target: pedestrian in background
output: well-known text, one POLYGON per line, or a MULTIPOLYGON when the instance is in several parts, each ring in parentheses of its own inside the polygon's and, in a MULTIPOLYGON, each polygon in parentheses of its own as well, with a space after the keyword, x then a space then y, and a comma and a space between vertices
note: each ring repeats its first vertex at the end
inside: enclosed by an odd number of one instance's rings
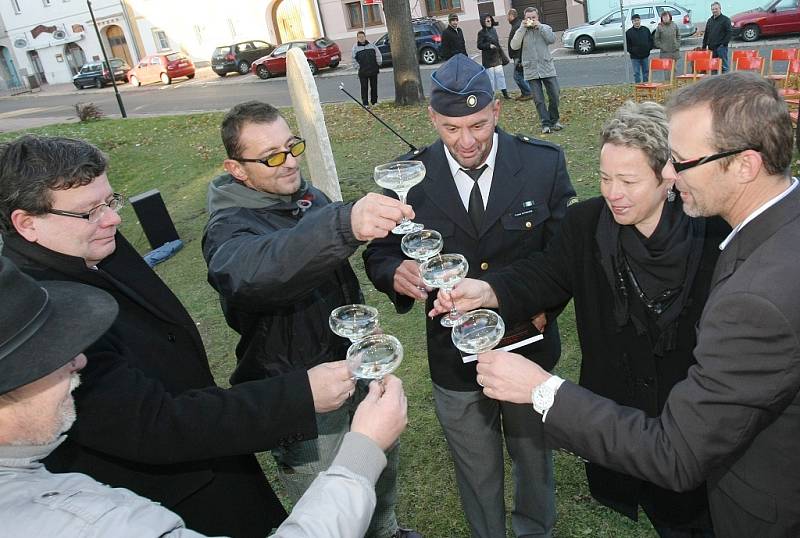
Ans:
POLYGON ((352 58, 358 69, 358 75, 361 87, 361 94, 362 104, 366 107, 370 103, 373 105, 377 104, 378 99, 377 80, 380 67, 382 63, 382 56, 378 48, 367 40, 364 32, 360 30, 357 34, 357 42, 353 45, 352 54, 352 58), (370 99, 368 103, 368 93, 370 99))
POLYGON ((448 16, 448 27, 442 33, 442 39, 440 53, 442 61, 446 61, 453 56, 460 53, 466 55, 465 41, 463 35, 463 31, 458 27, 459 19, 457 14, 453 13, 448 16))
POLYGON ((522 101, 526 101, 532 99, 532 90, 530 84, 524 79, 524 71, 521 62, 521 51, 512 49, 511 45, 511 41, 515 33, 520 27, 522 20, 518 17, 518 13, 516 9, 512 8, 508 11, 507 18, 511 28, 508 38, 508 57, 512 60, 514 65, 513 77, 522 94, 515 100, 522 101))
POLYGON ((555 42, 555 34, 550 26, 539 21, 539 10, 533 7, 527 7, 524 13, 524 20, 514 35, 511 41, 511 47, 515 50, 520 50, 525 79, 530 84, 533 97, 542 126, 542 134, 546 134, 563 129, 563 125, 559 121, 559 111, 558 107, 560 90, 554 63, 548 47, 555 42), (550 106, 545 105, 544 89, 546 89, 550 106))
POLYGON ((648 82, 649 76, 649 58, 650 52, 654 45, 653 36, 647 28, 641 26, 641 20, 640 15, 634 14, 631 18, 633 26, 626 31, 626 35, 627 49, 630 56, 633 69, 635 83, 648 82))
POLYGON ((675 62, 674 68, 677 72, 680 55, 680 40, 679 31, 677 25, 673 22, 671 13, 665 10, 661 14, 661 21, 657 27, 654 34, 654 46, 660 50, 659 58, 672 58, 675 62))
POLYGON ((510 60, 501 47, 497 32, 494 27, 498 24, 491 15, 487 14, 481 16, 481 29, 478 33, 477 38, 477 46, 482 52, 482 64, 489 75, 492 85, 494 91, 500 90, 505 99, 510 99, 507 89, 503 68, 510 60))
POLYGON ((728 46, 732 33, 732 28, 730 19, 721 13, 721 5, 717 2, 712 2, 711 7, 712 17, 709 18, 706 24, 703 40, 703 50, 712 50, 712 57, 722 59, 722 73, 729 71, 728 54, 728 46))

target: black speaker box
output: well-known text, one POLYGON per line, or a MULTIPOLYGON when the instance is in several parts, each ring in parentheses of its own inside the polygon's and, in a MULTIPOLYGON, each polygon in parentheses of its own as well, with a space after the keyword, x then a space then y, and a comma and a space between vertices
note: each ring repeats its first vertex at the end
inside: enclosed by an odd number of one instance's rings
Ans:
POLYGON ((135 196, 129 199, 152 248, 155 249, 168 242, 179 239, 179 237, 159 191, 154 189, 135 196))

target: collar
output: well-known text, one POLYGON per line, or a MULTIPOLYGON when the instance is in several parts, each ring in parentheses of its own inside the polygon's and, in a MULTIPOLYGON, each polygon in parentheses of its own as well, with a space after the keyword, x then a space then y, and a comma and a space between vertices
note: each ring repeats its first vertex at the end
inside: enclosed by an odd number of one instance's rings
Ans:
MULTIPOLYGON (((443 144, 445 156, 453 179, 465 208, 469 206, 469 198, 471 190, 475 182, 466 173, 462 171, 458 162, 454 159, 446 145, 443 144)), ((487 167, 477 181, 482 197, 484 203, 484 207, 488 207, 488 199, 491 188, 499 142, 498 133, 494 132, 492 140, 492 149, 484 162, 479 164, 476 168, 486 165, 487 167)))
MULTIPOLYGON (((496 131, 493 135, 492 144, 492 149, 484 162, 474 168, 478 168, 486 164, 490 176, 493 174, 497 152, 498 144, 498 135, 496 131)), ((461 166, 453 157, 446 145, 443 144, 445 155, 453 178, 456 178, 457 174, 461 175, 472 181, 471 178, 461 171, 461 166)), ((480 177, 483 178, 487 173, 486 172, 480 177)))
POLYGON ((742 228, 763 213, 768 209, 779 202, 793 191, 798 185, 798 178, 792 178, 792 183, 786 190, 766 202, 745 218, 741 223, 737 225, 719 246, 719 250, 724 250, 742 228))
POLYGON ((61 435, 54 441, 44 445, 0 445, 0 466, 11 467, 38 467, 42 465, 40 461, 48 456, 66 439, 66 435, 61 435))

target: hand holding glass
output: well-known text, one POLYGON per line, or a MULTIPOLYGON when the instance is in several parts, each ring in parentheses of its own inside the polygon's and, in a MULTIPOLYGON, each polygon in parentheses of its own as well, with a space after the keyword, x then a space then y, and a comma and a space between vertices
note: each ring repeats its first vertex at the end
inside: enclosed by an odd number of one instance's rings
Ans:
POLYGON ((504 334, 505 328, 503 320, 496 312, 486 309, 479 309, 461 315, 461 323, 453 328, 451 338, 455 346, 461 351, 469 355, 479 354, 493 349, 500 341, 504 334))
POLYGON ((342 337, 350 339, 353 342, 357 342, 368 335, 373 333, 378 327, 378 310, 368 305, 360 304, 351 304, 339 307, 333 310, 329 317, 329 326, 334 333, 342 337))
POLYGON ((381 380, 384 376, 393 372, 403 360, 403 348, 401 343, 393 336, 386 334, 372 334, 350 345, 346 355, 346 362, 349 369, 356 378, 381 380))
MULTIPOLYGON (((444 254, 430 259, 420 265, 420 274, 423 281, 426 285, 435 288, 439 288, 449 293, 453 288, 459 282, 467 275, 469 267, 467 260, 463 255, 457 254, 444 254)), ((441 322, 442 326, 451 327, 458 325, 460 317, 454 303, 449 314, 442 317, 441 322)))
MULTIPOLYGON (((374 180, 380 186, 396 193, 401 203, 406 203, 406 197, 411 188, 419 183, 424 179, 426 172, 424 164, 418 161, 398 161, 377 166, 374 170, 374 180)), ((402 222, 391 231, 395 234, 402 235, 421 230, 425 227, 421 224, 415 223, 403 217, 402 222)))

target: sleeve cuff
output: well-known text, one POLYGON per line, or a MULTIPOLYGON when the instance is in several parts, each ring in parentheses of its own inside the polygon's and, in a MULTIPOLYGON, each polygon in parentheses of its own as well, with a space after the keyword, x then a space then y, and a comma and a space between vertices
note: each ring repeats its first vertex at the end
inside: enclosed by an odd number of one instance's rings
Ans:
POLYGON ((370 439, 365 435, 354 432, 348 432, 345 436, 338 453, 330 466, 341 466, 367 479, 373 486, 388 462, 382 450, 370 439))

